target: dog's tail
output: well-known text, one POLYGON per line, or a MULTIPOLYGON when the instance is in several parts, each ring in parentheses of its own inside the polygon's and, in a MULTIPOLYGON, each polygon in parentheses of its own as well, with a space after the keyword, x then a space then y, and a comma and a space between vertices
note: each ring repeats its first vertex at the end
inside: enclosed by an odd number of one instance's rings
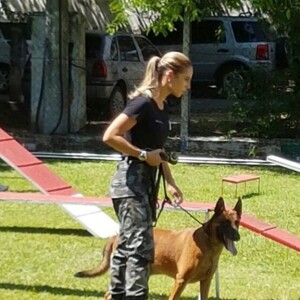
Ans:
POLYGON ((90 269, 81 271, 74 274, 75 277, 85 278, 86 277, 93 277, 100 276, 108 271, 108 270, 110 266, 110 258, 112 253, 114 249, 114 244, 116 240, 116 235, 108 240, 103 249, 103 258, 101 262, 97 267, 90 269))

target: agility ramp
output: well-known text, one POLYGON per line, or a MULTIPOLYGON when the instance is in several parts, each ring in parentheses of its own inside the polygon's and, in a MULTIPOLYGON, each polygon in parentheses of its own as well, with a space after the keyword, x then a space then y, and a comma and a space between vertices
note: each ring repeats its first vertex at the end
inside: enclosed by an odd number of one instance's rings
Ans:
POLYGON ((102 238, 106 238, 116 234, 119 229, 119 224, 101 210, 98 206, 91 204, 82 204, 84 200, 83 196, 72 187, 55 174, 40 160, 33 155, 6 132, 0 128, 0 158, 2 159, 9 165, 29 181, 41 192, 46 195, 51 195, 53 201, 56 196, 58 200, 62 196, 67 196, 78 199, 83 198, 79 201, 69 202, 70 203, 64 202, 54 201, 72 217, 84 227, 93 235, 102 238))
MULTIPOLYGON (((38 194, 40 193, 24 193, 2 192, 0 194, 0 201, 14 201, 36 203, 56 203, 61 204, 61 203, 85 206, 97 205, 103 207, 112 207, 111 199, 107 198, 87 197, 77 197, 66 195, 38 194)), ((263 236, 289 248, 300 252, 300 237, 296 236, 285 230, 281 229, 276 226, 257 219, 249 214, 243 213, 240 224, 247 229, 263 236)), ((166 210, 178 211, 186 210, 190 212, 200 212, 204 213, 206 218, 208 213, 213 212, 215 204, 211 203, 193 202, 184 201, 179 207, 170 206, 169 204, 164 205, 166 210)))
MULTIPOLYGON (((93 235, 104 238, 108 237, 118 232, 118 224, 98 208, 99 206, 110 207, 112 206, 110 199, 93 197, 84 197, 76 192, 73 187, 67 184, 46 167, 43 163, 34 156, 4 131, 0 127, 0 157, 27 179, 43 193, 43 196, 36 193, 14 193, 0 192, 0 200, 22 201, 45 203, 56 203, 68 212, 74 219, 80 223, 93 235)), ((254 232, 281 244, 300 252, 300 238, 271 224, 266 223, 251 216, 243 213, 241 223, 242 226, 254 232)), ((215 204, 190 202, 185 201, 181 206, 190 211, 200 211, 213 210, 215 204)), ((166 209, 170 209, 174 210, 174 208, 166 205, 166 209)))
POLYGON ((300 172, 300 163, 298 163, 294 161, 289 160, 284 158, 273 155, 269 155, 268 157, 267 155, 267 161, 279 166, 290 169, 295 171, 300 172))

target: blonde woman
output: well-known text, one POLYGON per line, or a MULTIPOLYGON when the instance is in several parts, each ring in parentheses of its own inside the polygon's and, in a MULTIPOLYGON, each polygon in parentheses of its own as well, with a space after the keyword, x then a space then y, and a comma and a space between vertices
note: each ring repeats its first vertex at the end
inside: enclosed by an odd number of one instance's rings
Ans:
POLYGON ((152 57, 148 63, 143 81, 129 97, 129 101, 122 113, 116 117, 106 130, 103 136, 103 141, 115 150, 123 154, 123 159, 119 164, 111 182, 110 193, 115 211, 120 223, 120 237, 118 245, 111 262, 111 274, 110 293, 113 300, 125 299, 140 300, 148 299, 148 266, 154 259, 153 233, 152 222, 154 218, 151 202, 155 196, 157 171, 160 164, 163 171, 168 191, 176 202, 181 203, 183 199, 182 193, 175 183, 168 162, 162 160, 160 153, 162 152, 169 133, 169 120, 166 105, 166 98, 171 94, 177 97, 181 96, 189 89, 193 72, 192 65, 188 57, 179 52, 170 52, 160 57, 152 57))

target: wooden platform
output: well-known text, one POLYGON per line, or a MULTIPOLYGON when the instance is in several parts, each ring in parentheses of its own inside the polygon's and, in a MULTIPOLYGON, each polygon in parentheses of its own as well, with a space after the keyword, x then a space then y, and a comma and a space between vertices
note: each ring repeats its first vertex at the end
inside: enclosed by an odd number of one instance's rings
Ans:
POLYGON ((237 174, 239 175, 234 175, 227 177, 222 178, 221 195, 223 195, 224 189, 224 183, 231 183, 236 185, 235 190, 235 197, 237 197, 238 185, 238 184, 243 183, 244 183, 244 193, 246 193, 246 184, 247 182, 257 180, 258 182, 258 193, 260 193, 260 177, 256 175, 252 174, 237 174))

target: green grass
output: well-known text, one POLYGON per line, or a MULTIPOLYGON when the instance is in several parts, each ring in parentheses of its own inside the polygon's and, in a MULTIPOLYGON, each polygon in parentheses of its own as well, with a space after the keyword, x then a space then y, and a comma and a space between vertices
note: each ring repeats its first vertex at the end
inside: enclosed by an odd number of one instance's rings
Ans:
MULTIPOLYGON (((10 202, 0 202, 0 243, 1 247, 0 290, 0 299, 20 300, 89 299, 101 299, 109 284, 109 275, 92 279, 80 279, 73 277, 74 272, 97 265, 101 258, 101 249, 105 241, 91 236, 76 222, 55 204, 39 204, 10 202)), ((257 182, 248 182, 246 194, 243 198, 243 211, 256 217, 300 236, 299 192, 300 188, 299 174, 286 169, 280 168, 177 164, 171 168, 178 184, 182 188, 186 200, 215 203, 221 192, 221 177, 245 172, 257 174, 261 177, 261 194, 257 194, 257 182)), ((221 299, 234 300, 260 300, 282 299, 300 300, 300 254, 295 251, 256 234, 241 227, 241 240, 237 243, 238 255, 234 258, 226 250, 222 253, 219 266, 221 299)), ((117 163, 108 162, 46 161, 49 167, 77 190, 88 196, 107 196, 109 181, 117 163)), ((0 183, 9 185, 11 191, 20 191, 29 192, 37 190, 18 174, 4 164, 0 164, 0 183)), ((179 228, 198 225, 191 217, 183 212, 164 211, 158 222, 158 227, 179 228)), ((153 276, 150 280, 150 299, 166 300, 173 281, 165 276, 153 276)), ((234 197, 235 185, 225 184, 223 197, 228 205, 234 205, 236 201, 234 197)), ((188 300, 196 299, 199 287, 197 283, 187 287, 181 299, 188 300)), ((210 299, 215 299, 215 287, 213 282, 210 293, 210 299)), ((192 213, 202 222, 204 218, 202 213, 192 213)), ((115 219, 112 209, 106 207, 105 211, 115 219)), ((244 193, 244 186, 240 185, 238 189, 239 193, 244 193)))

